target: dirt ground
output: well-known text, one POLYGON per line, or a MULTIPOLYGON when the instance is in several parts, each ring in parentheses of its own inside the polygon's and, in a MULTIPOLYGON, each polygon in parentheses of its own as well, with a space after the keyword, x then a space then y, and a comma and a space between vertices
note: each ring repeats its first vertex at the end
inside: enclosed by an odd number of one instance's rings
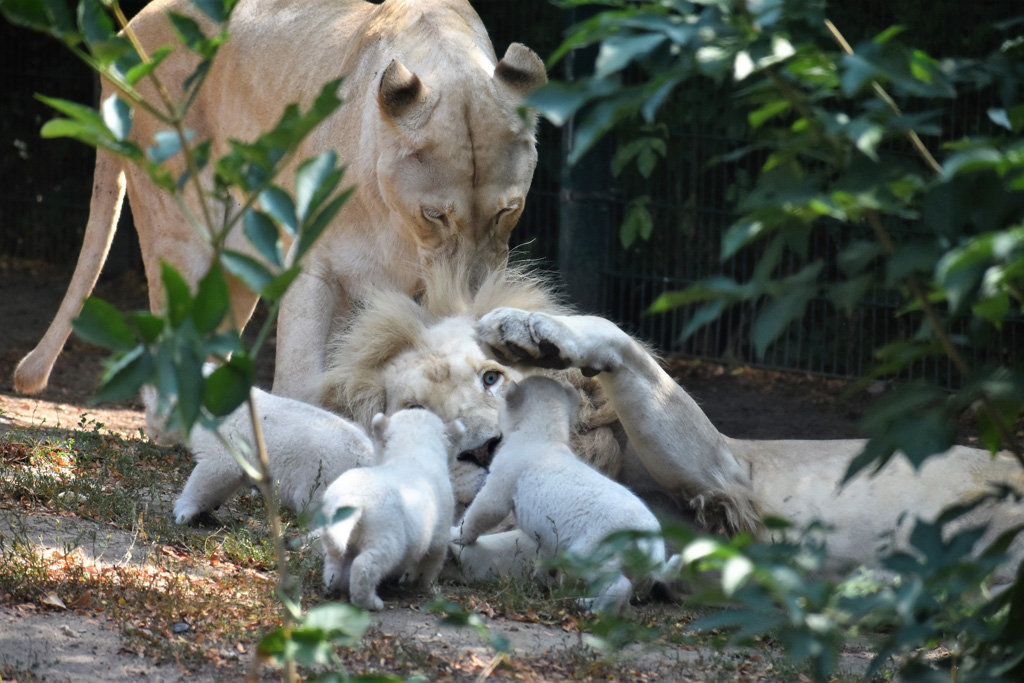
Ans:
MULTIPOLYGON (((0 437, 12 425, 76 426, 84 415, 125 436, 137 437, 144 424, 140 403, 92 405, 89 400, 102 370, 103 352, 72 337, 57 363, 48 389, 37 397, 18 396, 10 379, 17 361, 37 342, 57 309, 70 275, 41 265, 0 260, 0 437)), ((846 397, 847 382, 806 375, 675 359, 670 368, 725 435, 741 438, 838 438, 858 436, 857 421, 874 395, 869 390, 846 397)), ((123 646, 123 637, 107 621, 73 610, 45 610, 36 605, 0 604, 0 668, 1 681, 5 670, 31 670, 31 680, 61 681, 98 680, 221 680, 241 675, 245 652, 224 652, 229 667, 186 672, 173 664, 157 665, 123 646)), ((437 618, 412 608, 394 606, 375 617, 374 628, 386 636, 397 634, 429 648, 457 651, 486 663, 489 654, 473 631, 438 625, 437 618)), ((35 536, 47 547, 58 548, 91 536, 92 546, 80 550, 91 556, 102 556, 126 563, 144 563, 152 550, 123 530, 68 528, 47 522, 35 536)), ((579 635, 557 627, 497 619, 494 624, 516 649, 538 654, 556 649, 580 647, 579 635)), ((673 673, 678 667, 720 656, 713 653, 677 648, 642 664, 651 655, 639 650, 632 665, 645 670, 644 680, 704 680, 697 675, 673 673)), ((123 310, 146 309, 145 287, 140 275, 131 272, 102 282, 95 293, 123 310)), ((763 665, 747 678, 727 673, 720 680, 775 680, 763 665)), ((847 666, 859 670, 867 659, 853 650, 846 659, 847 666)), ((259 368, 259 382, 267 387, 272 373, 270 360, 259 368)), ((40 520, 22 519, 18 523, 32 525, 40 520)), ((265 357, 273 358, 272 345, 265 357)), ((703 671, 701 665, 686 671, 703 671)))

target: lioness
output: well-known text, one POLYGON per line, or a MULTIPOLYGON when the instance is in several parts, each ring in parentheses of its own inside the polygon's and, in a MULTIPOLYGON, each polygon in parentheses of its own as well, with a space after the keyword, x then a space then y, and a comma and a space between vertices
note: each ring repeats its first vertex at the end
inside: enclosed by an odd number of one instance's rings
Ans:
MULTIPOLYGON (((360 0, 241 0, 230 19, 229 34, 185 120, 198 140, 212 139, 214 155, 226 150, 229 138, 249 140, 272 127, 288 102, 309 105, 324 83, 345 74, 340 93, 346 103, 305 141, 297 160, 336 148, 356 192, 306 257, 303 270, 283 302, 279 318, 274 393, 313 402, 332 325, 345 319, 352 301, 367 289, 392 288, 411 292, 437 258, 456 255, 473 264, 475 277, 506 262, 508 236, 521 215, 536 163, 535 118, 517 113, 526 93, 547 80, 543 62, 526 47, 513 43, 499 62, 480 19, 465 0, 390 0, 378 5, 360 0)), ((23 393, 41 392, 70 330, 70 322, 96 283, 114 232, 126 190, 131 203, 147 276, 151 310, 163 308, 160 261, 174 265, 193 286, 209 266, 210 248, 186 221, 171 198, 156 188, 142 171, 103 150, 98 149, 89 219, 79 260, 62 305, 41 342, 15 369, 14 386, 23 393)), ((193 16, 204 28, 210 25, 188 0, 154 0, 130 24, 147 51, 177 42, 166 14, 171 11, 193 16)), ((175 97, 197 64, 195 55, 180 47, 155 72, 175 97)), ((240 325, 250 317, 257 298, 238 282, 230 283, 233 317, 240 325)), ((162 126, 143 110, 136 110, 131 137, 145 148, 162 126)), ((254 253, 238 229, 228 238, 228 247, 254 253)), ((217 208, 217 221, 238 211, 238 202, 217 208)), ((148 79, 138 88, 153 101, 159 101, 148 79)), ((191 190, 185 196, 194 215, 202 215, 191 190)), ((180 156, 168 162, 176 175, 183 170, 180 156)), ((102 98, 114 92, 105 82, 102 98)))
MULTIPOLYGON (((887 545, 904 546, 913 518, 934 519, 944 507, 973 499, 992 483, 1003 483, 1024 492, 1024 470, 1010 457, 959 446, 915 469, 898 457, 874 477, 863 473, 845 486, 840 485, 848 464, 862 449, 864 441, 751 441, 725 438, 645 347, 605 318, 576 315, 557 303, 549 287, 515 268, 490 276, 476 294, 469 294, 457 269, 445 275, 440 269, 429 280, 421 303, 399 294, 381 293, 368 302, 336 344, 332 370, 325 376, 324 399, 329 408, 365 423, 374 410, 390 412, 414 402, 449 420, 465 416, 477 443, 499 444, 502 437, 498 419, 501 395, 509 382, 550 367, 578 386, 585 403, 574 427, 575 452, 661 510, 670 502, 705 528, 762 533, 758 514, 774 512, 802 527, 818 519, 831 527, 826 534, 836 570, 853 563, 874 563, 887 545)), ((989 526, 981 545, 1015 524, 1024 523, 1024 505, 1004 500, 980 508, 962 523, 989 526)), ((1014 561, 1000 570, 996 580, 1008 581, 1024 555, 1024 537, 1018 537, 1010 551, 1014 561)), ((489 466, 492 448, 462 453, 461 467, 489 466)), ((482 577, 500 563, 474 556, 461 564, 482 577)), ((507 547, 495 541, 485 549, 496 556, 513 555, 521 538, 509 533, 507 547)))

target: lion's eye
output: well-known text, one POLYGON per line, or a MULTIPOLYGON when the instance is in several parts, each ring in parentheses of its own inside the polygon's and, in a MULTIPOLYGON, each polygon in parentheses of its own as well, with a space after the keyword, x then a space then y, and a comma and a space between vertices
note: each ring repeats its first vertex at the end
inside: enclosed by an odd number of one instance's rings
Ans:
POLYGON ((484 386, 488 388, 495 386, 503 379, 503 375, 500 371, 494 370, 487 370, 481 376, 481 380, 484 386))

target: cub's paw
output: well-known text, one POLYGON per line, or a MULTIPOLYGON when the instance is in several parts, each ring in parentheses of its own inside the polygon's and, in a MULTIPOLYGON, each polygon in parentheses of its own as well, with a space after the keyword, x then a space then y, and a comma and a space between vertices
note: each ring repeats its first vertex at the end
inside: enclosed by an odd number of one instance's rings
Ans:
POLYGON ((576 365, 578 360, 575 341, 571 331, 552 316, 545 314, 504 307, 495 309, 483 317, 477 324, 477 337, 482 346, 503 364, 512 365, 520 364, 549 369, 563 369, 576 365))

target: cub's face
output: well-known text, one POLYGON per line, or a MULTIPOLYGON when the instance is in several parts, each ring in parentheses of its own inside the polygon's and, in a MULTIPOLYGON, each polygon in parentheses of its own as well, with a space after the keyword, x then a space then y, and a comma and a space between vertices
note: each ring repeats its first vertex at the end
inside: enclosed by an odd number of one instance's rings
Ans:
POLYGON ((494 452, 501 438, 498 415, 506 387, 520 375, 486 358, 475 341, 472 320, 467 318, 449 318, 428 331, 424 345, 401 354, 388 365, 383 374, 386 395, 385 412, 389 415, 406 408, 423 407, 447 422, 459 419, 465 428, 451 471, 453 488, 457 502, 467 505, 483 485, 494 452))

